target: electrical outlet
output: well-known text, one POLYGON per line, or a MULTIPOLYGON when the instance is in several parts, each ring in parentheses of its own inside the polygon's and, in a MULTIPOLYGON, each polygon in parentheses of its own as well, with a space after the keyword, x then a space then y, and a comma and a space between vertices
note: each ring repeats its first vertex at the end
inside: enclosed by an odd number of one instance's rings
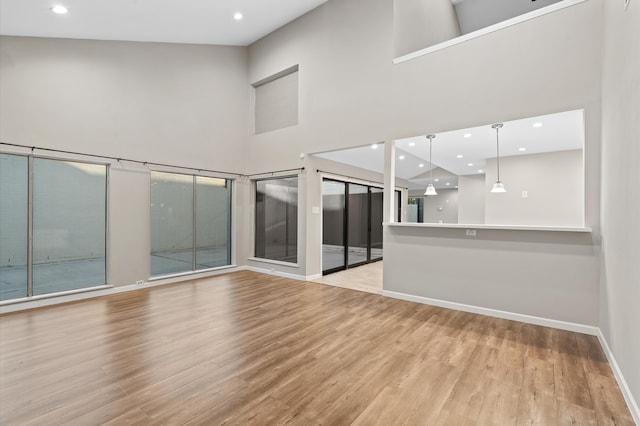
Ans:
POLYGON ((474 229, 467 229, 466 232, 466 236, 475 236, 477 235, 477 231, 474 229))
POLYGON ((524 190, 523 189, 521 196, 521 198, 526 199, 524 198, 528 198, 528 191, 524 190))
POLYGON ((143 280, 137 280, 136 283, 137 285, 141 285, 145 283, 144 282, 143 280))

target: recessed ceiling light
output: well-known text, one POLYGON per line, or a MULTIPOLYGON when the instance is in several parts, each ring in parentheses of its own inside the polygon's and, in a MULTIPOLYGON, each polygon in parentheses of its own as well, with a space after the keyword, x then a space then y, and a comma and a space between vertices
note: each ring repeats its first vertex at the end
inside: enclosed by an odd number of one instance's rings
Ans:
POLYGON ((235 20, 242 20, 243 18, 243 14, 239 12, 236 12, 233 16, 235 20))
POLYGON ((474 166, 473 165, 473 163, 468 163, 467 165, 470 167, 474 166))
POLYGON ((452 184, 450 182, 446 182, 445 186, 446 185, 448 186, 452 184))
POLYGON ((54 5, 50 10, 55 13, 58 14, 65 14, 69 11, 68 10, 65 6, 59 5, 54 5))
POLYGON ((437 182, 440 180, 437 178, 433 180, 436 182, 437 182))
POLYGON ((461 154, 457 155, 456 157, 460 159, 461 158, 463 158, 463 155, 461 154))
POLYGON ((424 167, 424 163, 420 163, 419 166, 420 168, 424 167))
POLYGON ((517 150, 521 152, 527 151, 526 150, 526 148, 524 147, 522 147, 517 150))
POLYGON ((480 169, 476 172, 481 173, 483 173, 483 171, 484 170, 480 169))
POLYGON ((465 135, 464 133, 464 138, 469 138, 473 135, 470 133, 466 133, 465 135))
POLYGON ((415 142, 411 142, 408 144, 410 147, 414 147, 415 146, 415 142))
POLYGON ((374 150, 378 148, 378 144, 372 144, 371 147, 371 149, 375 149, 374 150))
POLYGON ((536 128, 542 127, 543 124, 541 122, 537 122, 533 124, 533 127, 536 128))
POLYGON ((404 155, 400 155, 399 158, 401 160, 405 159, 405 156, 404 155))

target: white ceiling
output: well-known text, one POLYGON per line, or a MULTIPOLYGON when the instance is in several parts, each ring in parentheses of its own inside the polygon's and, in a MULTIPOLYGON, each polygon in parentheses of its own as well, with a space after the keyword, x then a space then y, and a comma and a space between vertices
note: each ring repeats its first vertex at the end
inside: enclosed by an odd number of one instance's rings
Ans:
POLYGON ((108 0, 0 0, 0 34, 5 35, 90 39, 231 45, 246 46, 326 2, 326 0, 108 0), (49 8, 58 4, 68 7, 69 12, 64 15, 55 15, 49 8), (233 16, 238 11, 245 17, 237 22, 233 16))
MULTIPOLYGON (((500 157, 516 156, 577 149, 582 149, 584 144, 583 110, 571 111, 506 122, 500 132, 500 157), (534 123, 541 123, 542 127, 534 127, 534 123), (527 151, 518 151, 523 147, 527 151)), ((439 179, 435 187, 451 187, 457 185, 457 176, 464 175, 483 174, 487 159, 496 158, 496 131, 489 125, 440 133, 433 139, 432 158, 434 168, 433 177, 439 179), (472 135, 465 138, 465 134, 472 135)), ((396 176, 416 183, 415 187, 421 187, 423 183, 428 182, 429 159, 428 139, 423 135, 396 140, 396 176)), ((370 145, 336 151, 314 154, 320 157, 380 173, 384 173, 384 147, 380 144, 377 150, 372 149, 370 145)))

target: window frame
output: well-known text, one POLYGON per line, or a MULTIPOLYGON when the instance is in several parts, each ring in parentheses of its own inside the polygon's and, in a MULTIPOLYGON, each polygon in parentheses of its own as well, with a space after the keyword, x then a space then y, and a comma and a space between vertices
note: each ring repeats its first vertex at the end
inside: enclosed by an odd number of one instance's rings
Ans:
MULTIPOLYGON (((234 267, 234 257, 233 252, 234 242, 234 227, 233 213, 234 209, 235 179, 231 178, 216 176, 210 176, 193 173, 182 173, 174 171, 154 170, 150 170, 150 176, 149 185, 151 198, 152 173, 157 173, 168 174, 191 177, 192 193, 191 215, 192 221, 192 240, 191 244, 192 258, 192 264, 190 270, 164 274, 153 275, 151 268, 151 257, 153 253, 150 240, 149 261, 149 282, 170 278, 198 274, 230 268, 234 267), (229 192, 227 205, 228 209, 227 216, 228 216, 227 231, 228 235, 227 240, 228 247, 227 248, 228 264, 210 268, 196 269, 197 261, 197 215, 196 211, 197 203, 197 177, 205 178, 225 180, 229 192)), ((150 239, 151 237, 151 201, 149 207, 149 215, 150 239)))
POLYGON ((300 206, 300 178, 299 174, 286 174, 288 175, 276 176, 271 176, 260 178, 252 179, 251 184, 253 194, 252 201, 253 199, 252 213, 253 217, 252 224, 253 228, 252 249, 252 255, 249 260, 275 264, 284 266, 299 267, 299 262, 301 257, 299 239, 300 234, 299 229, 301 221, 300 220, 301 211, 300 206), (273 180, 292 179, 290 178, 295 178, 297 191, 296 198, 296 258, 295 262, 284 261, 263 257, 259 257, 256 253, 256 244, 258 225, 258 217, 257 213, 258 201, 258 193, 257 186, 258 182, 273 180))

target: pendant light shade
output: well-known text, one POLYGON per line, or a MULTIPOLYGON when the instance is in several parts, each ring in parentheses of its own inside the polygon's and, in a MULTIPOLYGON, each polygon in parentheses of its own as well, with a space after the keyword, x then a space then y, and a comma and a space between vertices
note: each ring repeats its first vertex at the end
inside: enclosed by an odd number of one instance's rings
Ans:
POLYGON ((493 186, 490 192, 495 193, 505 193, 506 191, 506 190, 502 182, 497 181, 493 186))
POLYGON ((506 191, 504 185, 500 179, 499 150, 499 129, 503 127, 503 123, 498 123, 491 126, 491 127, 496 130, 496 150, 497 154, 496 158, 497 170, 497 179, 492 188, 490 192, 493 193, 505 193, 506 191))
POLYGON ((435 134, 431 134, 426 136, 429 140, 429 154, 430 176, 430 182, 427 187, 425 193, 423 194, 428 196, 433 195, 437 195, 436 189, 435 188, 433 184, 433 178, 432 174, 433 170, 432 157, 432 141, 436 136, 435 134))

